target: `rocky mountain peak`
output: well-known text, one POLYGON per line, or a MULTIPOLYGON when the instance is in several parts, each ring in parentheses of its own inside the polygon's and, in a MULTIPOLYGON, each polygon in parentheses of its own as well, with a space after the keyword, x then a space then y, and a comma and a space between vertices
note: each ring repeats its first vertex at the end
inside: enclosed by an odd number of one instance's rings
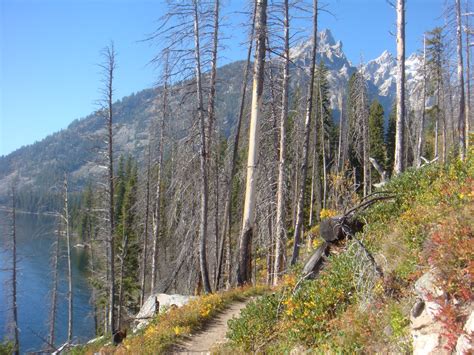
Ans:
POLYGON ((333 36, 331 31, 329 29, 325 29, 320 32, 319 33, 319 44, 322 45, 332 46, 336 45, 336 42, 333 36))

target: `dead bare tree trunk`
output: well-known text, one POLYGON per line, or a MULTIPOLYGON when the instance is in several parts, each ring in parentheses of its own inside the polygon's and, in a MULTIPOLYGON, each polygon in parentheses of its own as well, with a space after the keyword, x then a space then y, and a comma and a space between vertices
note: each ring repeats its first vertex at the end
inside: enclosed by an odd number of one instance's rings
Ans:
POLYGON ((204 288, 204 292, 208 293, 212 292, 210 284, 207 260, 207 245, 208 219, 208 201, 209 197, 208 174, 208 167, 206 129, 206 125, 204 112, 203 91, 202 85, 200 36, 199 12, 197 0, 193 0, 194 41, 196 87, 197 103, 198 105, 197 110, 200 134, 200 160, 201 182, 201 203, 200 230, 199 255, 200 271, 204 288))
POLYGON ((462 28, 461 9, 460 0, 456 0, 456 13, 457 27, 456 31, 457 43, 457 71, 459 91, 459 104, 458 108, 459 112, 458 121, 459 147, 459 155, 461 160, 464 161, 466 153, 466 123, 465 100, 464 77, 463 57, 462 48, 462 28))
POLYGON ((151 144, 149 143, 148 147, 147 168, 146 184, 145 201, 145 215, 144 228, 143 245, 142 258, 141 269, 140 292, 140 306, 143 306, 145 296, 146 280, 147 257, 148 249, 148 231, 150 203, 150 186, 151 164, 151 153, 150 148, 151 144))
POLYGON ((286 166, 286 129, 288 117, 288 97, 289 75, 289 66, 290 58, 289 41, 290 37, 289 28, 289 0, 284 0, 284 20, 283 24, 284 28, 284 57, 283 72, 282 95, 282 104, 280 124, 280 139, 278 175, 277 188, 277 201, 276 232, 275 237, 276 243, 273 276, 273 284, 277 285, 284 266, 284 258, 286 242, 286 216, 285 212, 286 192, 286 176, 285 172, 286 166))
POLYGON ((124 224, 123 228, 122 245, 122 250, 119 256, 120 263, 118 291, 118 300, 117 323, 117 329, 120 330, 122 326, 122 313, 124 289, 123 285, 124 281, 124 275, 125 259, 127 254, 128 248, 128 233, 126 232, 126 228, 124 224))
POLYGON ((11 203, 12 207, 11 212, 11 224, 12 248, 12 295, 13 331, 13 355, 20 355, 19 330, 18 317, 17 294, 17 245, 16 222, 16 191, 15 182, 13 182, 11 189, 11 203))
POLYGON ((58 226, 58 231, 56 232, 55 249, 52 258, 53 281, 51 293, 51 301, 49 319, 49 327, 48 342, 50 351, 54 350, 53 348, 55 340, 55 326, 57 311, 57 306, 58 284, 58 265, 60 249, 59 246, 59 239, 60 235, 59 231, 60 229, 58 226))
POLYGON ((320 73, 319 83, 318 84, 320 111, 320 122, 321 128, 320 132, 322 160, 323 175, 322 202, 322 207, 326 209, 327 191, 327 163, 326 154, 325 137, 324 120, 323 97, 322 98, 321 82, 323 73, 320 73))
POLYGON ((315 131, 315 136, 314 138, 315 142, 313 146, 313 150, 312 154, 313 158, 312 164, 311 179, 310 204, 309 218, 308 223, 310 226, 313 225, 314 221, 319 221, 322 205, 320 177, 320 172, 319 163, 320 159, 319 156, 319 152, 317 148, 317 131, 315 131))
POLYGON ((256 46, 254 68, 251 111, 249 135, 249 140, 246 188, 243 215, 242 230, 240 238, 239 255, 239 261, 237 273, 237 282, 239 286, 243 285, 251 281, 252 272, 251 267, 252 240, 254 230, 256 189, 256 169, 258 154, 259 128, 261 112, 264 77, 264 71, 266 48, 267 4, 267 0, 256 0, 256 18, 255 22, 256 46))
POLYGON ((150 283, 150 292, 154 292, 158 274, 158 249, 160 229, 161 219, 161 205, 162 193, 161 189, 162 181, 164 138, 165 120, 167 119, 168 103, 168 92, 169 68, 169 53, 167 50, 164 54, 164 82, 163 86, 161 114, 159 124, 158 160, 157 163, 157 174, 155 196, 152 225, 153 231, 152 259, 150 283))
POLYGON ((425 119, 426 113, 426 79, 427 75, 426 70, 427 70, 426 65, 426 39, 424 36, 423 43, 423 81, 422 104, 422 108, 419 132, 417 139, 416 153, 415 160, 415 166, 420 168, 421 164, 421 160, 423 144, 424 132, 425 119))
POLYGON ((471 77, 470 64, 471 66, 470 59, 470 48, 472 45, 470 42, 470 38, 471 30, 469 26, 469 18, 471 14, 469 16, 469 1, 466 1, 466 33, 465 37, 466 41, 466 114, 466 125, 465 129, 466 133, 466 153, 470 152, 469 151, 469 143, 470 145, 469 139, 470 125, 471 103, 471 77))
POLYGON ((68 282, 68 291, 67 295, 68 301, 68 330, 67 341, 69 344, 72 342, 73 324, 73 301, 72 278, 71 253, 71 247, 69 221, 69 215, 68 192, 68 181, 66 173, 64 175, 64 187, 63 194, 64 201, 63 212, 63 216, 62 216, 65 228, 66 239, 67 247, 67 254, 68 276, 67 274, 68 282))
POLYGON ((236 127, 232 151, 232 155, 230 163, 230 174, 226 192, 224 212, 224 226, 222 229, 222 234, 219 259, 218 264, 217 285, 219 281, 221 273, 224 245, 226 252, 225 259, 225 274, 227 275, 226 288, 229 289, 232 281, 232 274, 231 269, 232 261, 231 238, 232 216, 232 204, 231 204, 233 184, 236 173, 236 164, 238 156, 238 152, 241 127, 244 114, 245 104, 251 55, 253 46, 253 39, 255 24, 256 2, 253 11, 249 43, 244 71, 243 79, 240 97, 239 114, 236 127))
POLYGON ((302 163, 300 169, 300 183, 298 195, 296 218, 294 237, 294 243, 293 252, 291 260, 291 265, 295 264, 298 258, 303 224, 303 215, 305 191, 305 183, 307 175, 307 170, 309 146, 309 140, 311 125, 311 120, 313 112, 313 98, 315 75, 316 54, 317 46, 317 28, 318 6, 318 0, 313 0, 313 33, 311 49, 310 80, 308 86, 307 100, 305 121, 302 163))
POLYGON ((395 150, 395 158, 393 174, 398 175, 404 171, 404 161, 405 141, 404 137, 405 119, 406 114, 405 111, 405 0, 397 0, 396 10, 397 14, 397 58, 396 103, 397 108, 396 111, 396 127, 395 150))
MULTIPOLYGON (((217 65, 218 40, 219 30, 219 20, 220 0, 215 0, 213 13, 214 17, 211 60, 210 90, 209 95, 207 113, 208 111, 208 140, 207 149, 208 167, 211 166, 210 162, 212 147, 212 137, 214 132, 215 118, 215 107, 216 87, 217 65)), ((218 171, 219 167, 218 160, 218 153, 216 150, 216 157, 215 166, 216 172, 215 177, 216 181, 215 196, 215 243, 216 257, 214 275, 214 289, 217 289, 217 277, 218 261, 219 257, 218 253, 219 235, 218 221, 219 211, 219 176, 218 171)))
POLYGON ((104 93, 104 105, 103 109, 106 115, 107 143, 107 170, 108 176, 107 180, 108 190, 108 218, 107 254, 109 293, 108 298, 108 319, 107 328, 109 332, 114 332, 116 323, 115 300, 115 227, 114 194, 113 139, 113 86, 115 70, 116 66, 115 59, 116 54, 113 43, 112 43, 102 51, 104 62, 101 66, 104 71, 104 80, 105 84, 104 93))

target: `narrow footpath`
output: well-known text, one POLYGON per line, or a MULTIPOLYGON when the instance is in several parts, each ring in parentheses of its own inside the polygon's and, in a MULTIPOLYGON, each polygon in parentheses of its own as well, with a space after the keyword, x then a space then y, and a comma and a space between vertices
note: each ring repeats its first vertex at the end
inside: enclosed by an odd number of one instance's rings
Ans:
POLYGON ((209 322, 202 330, 178 343, 172 350, 172 354, 209 354, 213 348, 227 341, 226 337, 227 329, 227 321, 239 315, 241 310, 246 306, 247 301, 242 302, 237 302, 232 304, 215 318, 209 321, 209 322))

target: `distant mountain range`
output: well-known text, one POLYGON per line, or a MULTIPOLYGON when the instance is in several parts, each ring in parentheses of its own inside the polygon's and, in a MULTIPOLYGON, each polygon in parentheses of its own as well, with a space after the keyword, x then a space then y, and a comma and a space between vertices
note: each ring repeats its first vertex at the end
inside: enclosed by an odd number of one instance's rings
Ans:
MULTIPOLYGON (((84 118, 75 120, 65 129, 51 135, 40 141, 21 148, 6 156, 0 157, 0 203, 5 202, 9 186, 14 176, 19 176, 19 187, 33 190, 48 188, 61 174, 65 170, 70 174, 73 185, 79 188, 92 177, 101 172, 96 163, 96 157, 101 138, 105 132, 103 120, 97 112, 84 118)), ((156 96, 160 95, 161 88, 143 90, 114 102, 115 123, 114 134, 116 155, 130 154, 141 158, 148 141, 148 134, 150 123, 155 113, 156 96)), ((337 120, 338 102, 340 95, 345 95, 349 78, 357 69, 344 54, 342 42, 334 39, 330 31, 326 29, 319 33, 318 54, 318 62, 323 60, 329 71, 328 80, 330 85, 331 103, 337 120)), ((239 61, 218 68, 218 78, 226 78, 218 83, 217 116, 220 121, 219 125, 225 135, 229 135, 233 128, 237 116, 241 82, 243 75, 243 62, 239 61)), ((396 59, 386 50, 379 57, 364 64, 360 67, 366 78, 371 99, 377 98, 383 105, 387 116, 395 96, 396 59)), ((295 68, 308 66, 310 59, 310 43, 306 42, 291 48, 292 63, 292 80, 290 84, 293 91, 299 86, 304 89, 307 74, 295 68)), ((409 98, 410 94, 421 80, 419 69, 422 61, 418 55, 414 54, 406 60, 407 89, 409 98)), ((174 119, 179 119, 179 113, 175 113, 174 119)), ((180 99, 174 96, 175 104, 180 99)))

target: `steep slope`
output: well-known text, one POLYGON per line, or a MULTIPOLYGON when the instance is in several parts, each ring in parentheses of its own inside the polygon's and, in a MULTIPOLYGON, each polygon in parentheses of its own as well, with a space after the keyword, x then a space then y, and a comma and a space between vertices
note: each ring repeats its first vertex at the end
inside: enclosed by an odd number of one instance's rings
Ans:
MULTIPOLYGON (((395 197, 377 203, 359 215, 366 225, 355 237, 345 236, 332 245, 320 271, 312 280, 296 270, 285 277, 279 290, 250 303, 242 312, 240 318, 230 322, 228 336, 231 341, 228 353, 237 352, 251 353, 257 350, 263 353, 372 353, 463 354, 472 353, 473 347, 474 294, 472 286, 474 279, 474 159, 464 162, 456 161, 447 166, 432 164, 417 170, 411 169, 393 180, 384 188, 395 197)), ((318 241, 321 229, 317 225, 307 234, 318 241)))

